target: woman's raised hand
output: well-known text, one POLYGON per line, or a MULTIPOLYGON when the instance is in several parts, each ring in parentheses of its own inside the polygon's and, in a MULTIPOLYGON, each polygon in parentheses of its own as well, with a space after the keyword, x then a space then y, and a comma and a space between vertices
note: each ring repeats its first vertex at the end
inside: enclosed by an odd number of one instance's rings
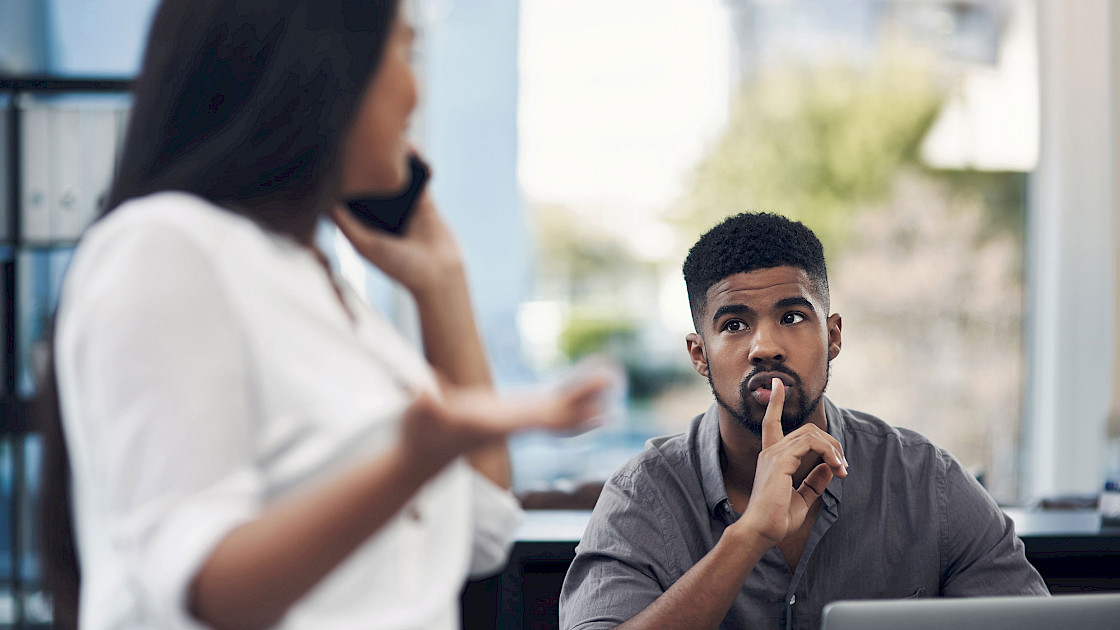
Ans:
POLYGON ((429 192, 425 190, 416 201, 407 229, 403 234, 392 234, 368 227, 350 213, 345 207, 335 206, 331 217, 358 253, 414 294, 439 289, 443 281, 462 277, 463 263, 457 241, 435 205, 429 192))
POLYGON ((443 386, 443 401, 425 393, 419 394, 404 414, 401 440, 406 453, 420 461, 441 467, 456 457, 504 439, 514 433, 530 429, 568 432, 592 429, 605 411, 606 390, 615 382, 610 375, 601 373, 592 375, 553 391, 519 396, 500 396, 490 388, 443 386))

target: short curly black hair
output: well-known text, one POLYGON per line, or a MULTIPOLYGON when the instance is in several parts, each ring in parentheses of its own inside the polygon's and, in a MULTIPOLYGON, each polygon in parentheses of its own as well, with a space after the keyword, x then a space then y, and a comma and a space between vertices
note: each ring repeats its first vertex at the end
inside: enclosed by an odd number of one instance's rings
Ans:
POLYGON ((690 250, 683 264, 683 272, 696 331, 700 331, 700 319, 706 305, 707 291, 712 285, 727 277, 738 273, 783 266, 788 266, 803 269, 814 284, 827 314, 829 307, 829 294, 826 264, 822 244, 813 232, 804 224, 773 213, 740 213, 726 219, 702 235, 690 250))

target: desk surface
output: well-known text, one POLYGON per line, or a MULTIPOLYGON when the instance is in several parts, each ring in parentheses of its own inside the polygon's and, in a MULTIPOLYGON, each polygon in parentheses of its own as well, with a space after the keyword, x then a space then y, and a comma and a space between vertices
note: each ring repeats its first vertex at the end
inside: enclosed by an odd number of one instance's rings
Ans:
MULTIPOLYGON (((1025 541, 1055 539, 1083 538, 1098 541, 1103 539, 1112 541, 1120 550, 1120 526, 1102 526, 1100 514, 1093 510, 1034 510, 1023 508, 1004 508, 1005 513, 1014 521, 1017 535, 1025 541)), ((590 516, 590 511, 535 511, 526 511, 526 517, 518 532, 516 541, 526 543, 577 543, 582 535, 590 516)))

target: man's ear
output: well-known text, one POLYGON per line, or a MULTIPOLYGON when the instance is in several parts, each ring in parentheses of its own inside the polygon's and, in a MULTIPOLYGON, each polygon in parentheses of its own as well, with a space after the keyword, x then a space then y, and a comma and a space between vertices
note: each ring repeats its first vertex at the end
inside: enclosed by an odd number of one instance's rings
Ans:
POLYGON ((697 373, 707 378, 709 375, 708 365, 704 348, 704 341, 701 335, 694 332, 686 335, 686 344, 689 355, 694 368, 697 373))
POLYGON ((842 324, 841 314, 835 313, 828 317, 827 321, 828 335, 828 357, 830 361, 836 358, 840 352, 842 344, 841 336, 842 324))

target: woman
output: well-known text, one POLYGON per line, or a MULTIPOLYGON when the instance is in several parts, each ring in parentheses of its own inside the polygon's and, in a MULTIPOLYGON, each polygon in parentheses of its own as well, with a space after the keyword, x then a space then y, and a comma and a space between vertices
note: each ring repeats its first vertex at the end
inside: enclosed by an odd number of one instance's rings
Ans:
POLYGON ((520 512, 510 493, 505 436, 521 428, 576 428, 595 414, 604 379, 588 380, 559 393, 515 401, 496 398, 471 310, 459 250, 429 197, 422 198, 403 238, 374 232, 341 210, 340 199, 400 189, 407 182, 407 121, 416 104, 416 84, 408 63, 413 33, 396 0, 165 0, 157 11, 134 97, 132 116, 105 216, 86 233, 72 263, 60 301, 54 344, 58 396, 71 473, 76 545, 81 569, 80 625, 84 628, 456 628, 458 596, 466 575, 500 568, 520 512), (324 215, 333 219, 358 251, 411 292, 419 307, 426 360, 334 276, 313 244, 315 225, 324 215))

